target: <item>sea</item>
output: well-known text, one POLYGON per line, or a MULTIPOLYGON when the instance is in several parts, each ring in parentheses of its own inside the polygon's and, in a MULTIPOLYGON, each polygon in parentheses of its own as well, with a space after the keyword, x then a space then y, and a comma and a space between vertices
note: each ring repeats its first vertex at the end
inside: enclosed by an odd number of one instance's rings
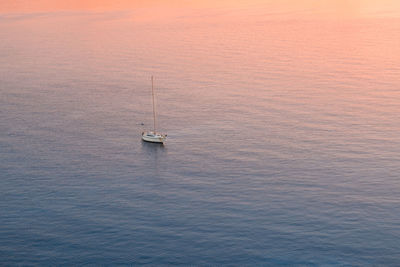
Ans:
POLYGON ((177 6, 143 6, 109 10, 67 10, 20 12, 4 12, 0 14, 0 265, 5 266, 273 266, 400 266, 400 11, 368 13, 291 8, 273 5, 266 1, 255 5, 177 6), (153 129, 151 78, 154 75, 156 130, 169 135, 164 146, 141 141, 141 131, 153 129))

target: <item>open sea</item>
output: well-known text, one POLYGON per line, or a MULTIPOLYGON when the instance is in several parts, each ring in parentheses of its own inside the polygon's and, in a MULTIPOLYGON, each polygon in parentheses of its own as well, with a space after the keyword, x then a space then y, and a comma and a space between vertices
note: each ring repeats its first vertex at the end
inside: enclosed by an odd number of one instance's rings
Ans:
POLYGON ((110 11, 5 12, 0 14, 0 266, 110 265, 273 266, 277 265, 312 266, 400 266, 400 14, 362 16, 327 14, 312 16, 312 10, 285 10, 265 4, 234 7, 141 8, 110 11), (158 130, 169 134, 165 146, 141 142, 141 132, 152 128, 151 75, 155 75, 155 87, 158 130))

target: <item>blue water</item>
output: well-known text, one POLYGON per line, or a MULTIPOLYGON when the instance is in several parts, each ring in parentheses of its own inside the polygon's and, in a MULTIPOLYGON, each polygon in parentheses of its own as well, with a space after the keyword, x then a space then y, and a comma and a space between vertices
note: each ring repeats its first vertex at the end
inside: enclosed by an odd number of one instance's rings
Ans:
POLYGON ((197 20, 186 16, 153 20, 136 20, 125 12, 104 13, 74 12, 2 15, 0 19, 0 265, 219 265, 390 266, 400 265, 400 66, 400 22, 394 18, 324 19, 299 19, 231 16, 207 11, 197 20), (155 75, 158 128, 169 135, 164 147, 140 141, 141 131, 152 126, 150 75, 155 75))

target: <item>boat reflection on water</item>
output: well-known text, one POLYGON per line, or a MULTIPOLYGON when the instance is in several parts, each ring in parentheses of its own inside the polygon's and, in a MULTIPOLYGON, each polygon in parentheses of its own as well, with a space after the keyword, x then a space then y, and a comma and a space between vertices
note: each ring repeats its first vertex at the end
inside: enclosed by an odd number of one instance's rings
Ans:
POLYGON ((168 158, 168 151, 167 146, 162 143, 154 143, 143 141, 141 143, 141 154, 144 158, 144 162, 146 162, 146 167, 152 169, 156 170, 156 173, 158 173, 158 170, 162 170, 167 164, 163 164, 163 162, 166 162, 168 158))

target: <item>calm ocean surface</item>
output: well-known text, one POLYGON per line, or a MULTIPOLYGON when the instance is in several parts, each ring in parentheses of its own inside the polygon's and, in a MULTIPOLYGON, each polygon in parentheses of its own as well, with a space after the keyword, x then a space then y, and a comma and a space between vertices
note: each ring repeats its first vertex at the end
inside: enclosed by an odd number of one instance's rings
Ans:
POLYGON ((173 15, 145 17, 153 11, 78 12, 0 13, 0 265, 235 265, 256 266, 265 265, 400 266, 400 17, 313 17, 249 7, 245 9, 189 9, 173 15), (150 75, 155 75, 158 128, 169 134, 165 146, 143 143, 140 138, 142 130, 152 128, 151 90, 150 75))

